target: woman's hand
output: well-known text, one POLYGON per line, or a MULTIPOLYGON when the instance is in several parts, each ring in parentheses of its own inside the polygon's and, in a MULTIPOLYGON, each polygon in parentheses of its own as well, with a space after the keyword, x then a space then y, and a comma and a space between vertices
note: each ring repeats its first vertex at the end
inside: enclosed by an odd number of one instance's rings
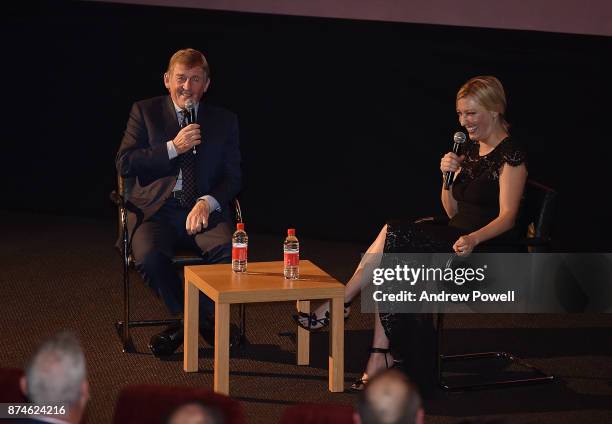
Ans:
POLYGON ((472 235, 465 235, 460 237, 454 244, 452 249, 456 252, 458 256, 465 256, 469 255, 478 244, 478 240, 472 235))
POLYGON ((449 152, 443 156, 440 163, 440 169, 443 173, 448 172, 456 172, 460 168, 461 164, 465 157, 465 155, 459 156, 452 152, 449 152))

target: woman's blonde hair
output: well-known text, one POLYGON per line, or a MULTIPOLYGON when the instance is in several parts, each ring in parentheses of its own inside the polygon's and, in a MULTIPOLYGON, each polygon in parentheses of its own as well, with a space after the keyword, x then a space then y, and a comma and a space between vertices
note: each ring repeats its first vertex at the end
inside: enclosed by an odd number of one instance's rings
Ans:
POLYGON ((505 120, 506 102, 506 98, 504 89, 500 81, 495 76, 477 76, 467 81, 457 92, 456 101, 460 99, 468 96, 473 98, 486 109, 498 113, 500 118, 500 122, 507 131, 511 125, 505 120))

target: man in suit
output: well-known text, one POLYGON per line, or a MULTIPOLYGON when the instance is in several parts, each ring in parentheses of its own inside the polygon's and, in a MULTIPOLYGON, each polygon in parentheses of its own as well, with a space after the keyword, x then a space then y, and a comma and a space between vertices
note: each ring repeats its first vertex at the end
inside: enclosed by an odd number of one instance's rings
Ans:
POLYGON ((42 414, 34 415, 20 422, 40 423, 49 422, 66 424, 79 423, 85 411, 89 398, 89 386, 86 374, 85 358, 79 342, 73 334, 68 332, 62 332, 55 335, 41 345, 37 350, 26 367, 26 373, 21 379, 20 384, 23 392, 34 405, 45 406, 58 405, 51 412, 65 412, 61 414, 54 413, 46 415, 42 414))
MULTIPOLYGON (((183 284, 171 260, 176 247, 196 248, 209 263, 226 263, 231 261, 231 243, 232 227, 230 202, 238 194, 241 184, 240 158, 237 117, 232 113, 204 102, 203 97, 210 84, 210 69, 204 54, 191 48, 175 52, 162 79, 170 94, 137 102, 132 107, 126 129, 116 159, 117 170, 124 177, 135 177, 129 200, 128 224, 132 250, 137 268, 149 286, 160 295, 171 313, 177 315, 183 312, 183 284)), ((156 357, 171 354, 183 342, 182 326, 174 326, 151 338, 150 347, 156 357)), ((214 314, 212 301, 202 294, 200 300, 200 332, 212 345, 214 314)))

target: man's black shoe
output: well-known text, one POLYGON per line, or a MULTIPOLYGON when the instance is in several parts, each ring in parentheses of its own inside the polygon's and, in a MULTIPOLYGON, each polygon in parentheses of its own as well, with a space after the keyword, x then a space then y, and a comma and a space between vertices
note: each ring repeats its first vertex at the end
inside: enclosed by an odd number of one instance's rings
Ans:
MULTIPOLYGON (((199 330, 201 335, 204 339, 210 346, 214 347, 214 322, 207 321, 204 325, 201 325, 199 330)), ((229 344, 230 349, 237 347, 240 343, 240 332, 238 326, 232 323, 230 323, 229 333, 230 345, 229 344)))
POLYGON ((183 343, 184 337, 182 325, 174 325, 167 328, 163 331, 151 337, 149 344, 149 348, 156 357, 162 357, 172 355, 183 343))

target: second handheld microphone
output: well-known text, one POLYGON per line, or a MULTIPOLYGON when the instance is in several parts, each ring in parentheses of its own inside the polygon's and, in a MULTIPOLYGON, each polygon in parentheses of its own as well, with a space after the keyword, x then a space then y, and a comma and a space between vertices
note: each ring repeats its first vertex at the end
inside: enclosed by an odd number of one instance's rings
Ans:
MULTIPOLYGON (((460 155, 461 145, 466 141, 466 137, 465 133, 461 132, 456 132, 453 137, 454 142, 453 147, 453 153, 460 155)), ((444 189, 448 191, 453 182, 454 176, 454 172, 446 171, 444 175, 444 189)))

